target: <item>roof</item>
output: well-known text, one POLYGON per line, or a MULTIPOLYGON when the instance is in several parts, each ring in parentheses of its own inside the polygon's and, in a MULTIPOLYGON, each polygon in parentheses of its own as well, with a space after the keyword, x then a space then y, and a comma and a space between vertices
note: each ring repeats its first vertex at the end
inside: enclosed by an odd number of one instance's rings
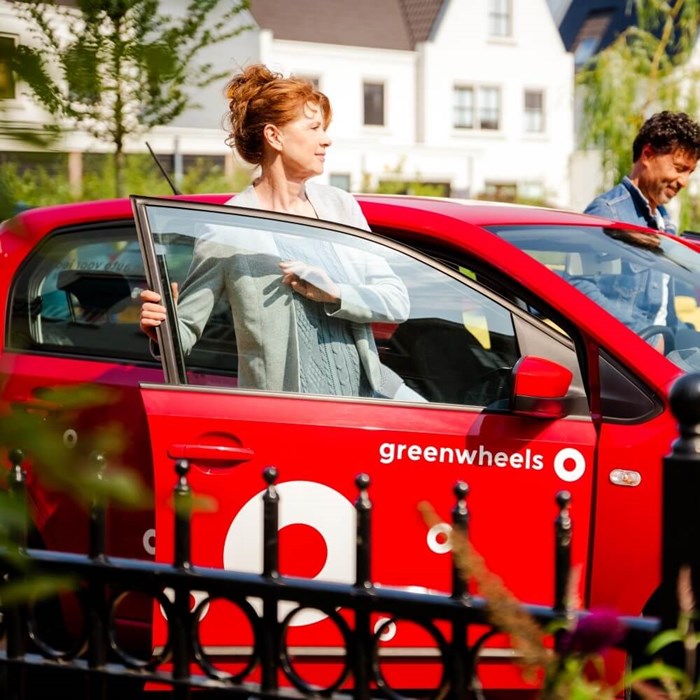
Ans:
POLYGON ((629 26, 636 23, 636 14, 633 6, 628 8, 628 0, 572 0, 560 23, 559 30, 566 50, 574 53, 577 65, 579 65, 596 53, 607 47, 629 26))
POLYGON ((428 39, 442 7, 448 0, 338 0, 285 0, 251 0, 250 12, 261 29, 270 30, 277 39, 317 43, 401 50, 413 50, 417 43, 428 39))

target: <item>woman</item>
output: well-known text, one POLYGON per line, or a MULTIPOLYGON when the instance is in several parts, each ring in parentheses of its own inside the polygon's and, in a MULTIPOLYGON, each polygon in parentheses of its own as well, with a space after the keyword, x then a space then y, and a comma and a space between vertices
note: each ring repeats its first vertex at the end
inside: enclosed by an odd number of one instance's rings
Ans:
MULTIPOLYGON (((424 400, 403 384, 400 377, 380 363, 370 325, 374 321, 401 323, 408 317, 409 303, 406 287, 382 258, 324 241, 313 245, 288 237, 277 237, 258 232, 254 247, 265 252, 253 261, 241 251, 233 254, 216 233, 205 233, 196 242, 192 264, 178 300, 178 322, 184 350, 188 352, 200 337, 217 297, 225 293, 231 305, 239 357, 238 386, 272 390, 355 396, 377 396, 411 400, 424 400)), ((228 202, 233 205, 282 212, 333 221, 370 230, 356 200, 341 189, 307 182, 323 172, 325 153, 331 142, 326 131, 332 117, 328 98, 304 79, 284 78, 261 65, 253 65, 234 77, 227 86, 229 135, 227 141, 247 162, 260 167, 260 174, 253 184, 228 202)), ((167 317, 158 295, 148 289, 142 293, 141 329, 155 340, 155 328, 167 317)))

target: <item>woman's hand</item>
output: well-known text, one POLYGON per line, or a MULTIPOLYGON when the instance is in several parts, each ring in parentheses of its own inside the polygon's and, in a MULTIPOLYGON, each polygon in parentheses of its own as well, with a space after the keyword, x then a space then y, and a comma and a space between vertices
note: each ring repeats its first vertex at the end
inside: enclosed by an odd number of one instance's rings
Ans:
POLYGON ((289 285, 297 293, 310 300, 321 303, 337 304, 340 300, 340 290, 338 286, 322 268, 297 261, 286 261, 278 263, 283 273, 282 283, 289 285))
MULTIPOLYGON (((156 327, 160 326, 167 316, 166 308, 160 303, 161 299, 160 295, 151 289, 141 290, 140 297, 142 301, 140 320, 140 328, 148 337, 157 342, 157 335, 155 331, 156 327)), ((174 301, 177 302, 178 294, 178 287, 177 283, 172 283, 172 292, 174 301)))

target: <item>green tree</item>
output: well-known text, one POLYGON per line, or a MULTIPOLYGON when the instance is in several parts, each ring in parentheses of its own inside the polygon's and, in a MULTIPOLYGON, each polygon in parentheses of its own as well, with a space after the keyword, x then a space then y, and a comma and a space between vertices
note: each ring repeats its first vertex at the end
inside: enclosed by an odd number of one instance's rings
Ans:
POLYGON ((251 28, 242 23, 241 13, 248 8, 249 0, 226 1, 220 10, 221 0, 189 0, 184 16, 175 17, 161 13, 158 0, 77 0, 76 7, 64 7, 51 2, 15 2, 16 9, 28 21, 34 41, 17 47, 17 58, 34 65, 46 78, 42 85, 28 84, 34 98, 52 114, 58 114, 70 128, 80 128, 113 147, 116 196, 124 196, 124 148, 126 137, 143 133, 156 126, 170 123, 188 108, 198 107, 192 96, 197 90, 227 76, 226 72, 216 73, 212 64, 199 62, 198 58, 204 48, 230 39, 251 28))
POLYGON ((582 89, 583 107, 580 133, 583 147, 600 148, 604 178, 602 185, 607 188, 630 172, 632 161, 632 142, 643 121, 654 112, 665 109, 686 111, 691 114, 697 114, 700 72, 688 63, 697 38, 700 19, 700 0, 628 0, 626 11, 636 10, 637 24, 626 28, 611 45, 594 56, 579 72, 577 80, 582 89))
MULTIPOLYGON (((47 88, 49 83, 48 76, 40 62, 12 42, 0 42, 0 66, 14 75, 38 94, 44 94, 45 104, 50 107, 50 112, 55 113, 57 106, 51 104, 52 97, 47 88)), ((54 142, 59 132, 57 124, 53 118, 45 124, 32 128, 23 128, 11 123, 5 116, 5 102, 0 99, 0 136, 39 148, 46 148, 54 142)), ((17 206, 16 195, 4 169, 0 169, 0 221, 10 217, 15 211, 17 206)))

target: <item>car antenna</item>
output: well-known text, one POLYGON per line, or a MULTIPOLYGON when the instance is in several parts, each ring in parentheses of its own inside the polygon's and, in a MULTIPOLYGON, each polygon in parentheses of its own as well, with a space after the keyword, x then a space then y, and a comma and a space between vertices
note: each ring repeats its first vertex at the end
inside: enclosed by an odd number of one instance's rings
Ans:
POLYGON ((172 189, 174 195, 178 195, 182 194, 174 184, 148 142, 145 143, 151 155, 155 161, 159 169, 172 189))

